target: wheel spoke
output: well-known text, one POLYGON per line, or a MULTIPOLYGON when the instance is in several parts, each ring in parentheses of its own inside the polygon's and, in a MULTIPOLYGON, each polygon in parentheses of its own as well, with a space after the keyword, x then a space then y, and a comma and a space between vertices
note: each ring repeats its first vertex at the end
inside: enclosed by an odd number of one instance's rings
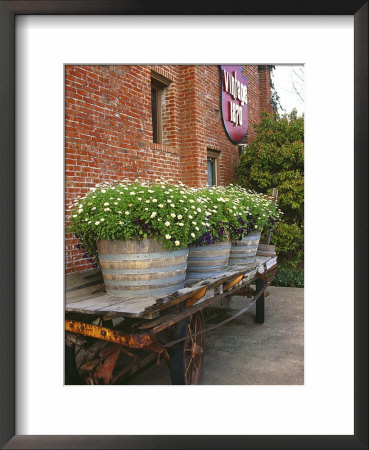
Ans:
POLYGON ((185 371, 185 376, 186 376, 188 371, 190 367, 192 362, 193 362, 193 359, 192 358, 190 359, 185 371))
POLYGON ((191 326, 189 323, 188 328, 188 333, 192 342, 193 345, 195 343, 191 328, 191 326))

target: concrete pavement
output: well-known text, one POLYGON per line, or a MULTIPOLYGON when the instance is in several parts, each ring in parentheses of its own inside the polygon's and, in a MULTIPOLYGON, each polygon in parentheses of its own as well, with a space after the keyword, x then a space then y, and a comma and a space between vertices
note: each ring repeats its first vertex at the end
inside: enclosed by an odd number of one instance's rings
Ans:
MULTIPOLYGON (((266 316, 264 324, 255 324, 255 306, 251 307, 245 314, 213 331, 205 334, 205 353, 201 385, 299 385, 304 384, 304 290, 299 288, 272 287, 267 288, 270 295, 265 299, 266 316)), ((159 366, 154 366, 131 380, 129 384, 142 385, 158 385, 171 384, 169 370, 163 360, 159 366)), ((205 319, 208 326, 224 319, 239 309, 245 303, 240 301, 240 297, 231 297, 228 308, 223 305, 207 309, 205 319)))

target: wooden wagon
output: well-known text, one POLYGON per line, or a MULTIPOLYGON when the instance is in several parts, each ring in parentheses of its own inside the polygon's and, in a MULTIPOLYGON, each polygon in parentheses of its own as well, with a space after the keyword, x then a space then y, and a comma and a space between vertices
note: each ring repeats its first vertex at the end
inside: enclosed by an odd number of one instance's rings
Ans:
POLYGON ((204 333, 214 329, 241 315, 256 303, 256 322, 264 323, 264 297, 266 288, 273 279, 277 266, 277 256, 259 256, 254 263, 241 266, 231 266, 224 274, 197 282, 190 282, 182 289, 169 296, 128 299, 113 297, 105 293, 101 272, 95 270, 66 276, 65 323, 65 362, 66 384, 127 384, 133 375, 164 358, 170 370, 172 384, 199 384, 204 354, 204 333), (219 323, 206 328, 202 312, 206 308, 232 295, 243 295, 246 304, 234 315, 219 323))

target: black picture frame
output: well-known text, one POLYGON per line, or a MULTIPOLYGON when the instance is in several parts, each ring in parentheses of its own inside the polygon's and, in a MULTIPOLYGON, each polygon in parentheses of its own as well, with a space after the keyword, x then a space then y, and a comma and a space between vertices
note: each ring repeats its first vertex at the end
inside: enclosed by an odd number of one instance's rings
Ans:
POLYGON ((0 1, 0 200, 3 207, 0 221, 1 239, 0 279, 1 285, 0 318, 0 445, 8 449, 44 448, 87 449, 103 448, 118 449, 168 449, 240 449, 244 448, 261 449, 368 449, 368 235, 368 21, 368 2, 363 0, 267 0, 249 1, 235 0, 231 2, 189 0, 185 2, 131 0, 49 1, 32 1, 0 1), (207 436, 92 436, 15 436, 15 293, 16 289, 15 268, 15 160, 15 16, 22 14, 84 14, 88 15, 121 14, 150 14, 261 15, 354 15, 355 69, 354 109, 355 119, 354 140, 355 191, 354 242, 355 285, 354 289, 355 347, 354 382, 355 417, 354 435, 346 436, 207 436))

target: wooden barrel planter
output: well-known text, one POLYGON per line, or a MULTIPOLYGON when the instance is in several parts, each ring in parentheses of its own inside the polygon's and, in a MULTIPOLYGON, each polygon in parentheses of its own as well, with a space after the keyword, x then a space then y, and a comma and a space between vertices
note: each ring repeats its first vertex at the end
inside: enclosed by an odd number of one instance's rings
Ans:
POLYGON ((113 241, 101 240, 97 242, 97 246, 101 270, 103 275, 106 292, 113 296, 127 298, 142 298, 170 294, 184 287, 184 282, 186 275, 188 249, 169 251, 165 250, 161 242, 150 239, 139 241, 132 240, 126 241, 113 241))
POLYGON ((273 257, 276 256, 276 252, 275 247, 274 245, 260 244, 259 245, 257 252, 257 256, 273 257))
POLYGON ((255 262, 258 247, 260 239, 260 232, 252 231, 246 235, 243 239, 232 244, 230 252, 229 263, 231 265, 239 265, 251 263, 255 262))
POLYGON ((226 270, 228 263, 231 245, 230 240, 209 245, 193 247, 189 247, 189 252, 187 270, 186 279, 200 279, 212 277, 221 274, 226 270))

